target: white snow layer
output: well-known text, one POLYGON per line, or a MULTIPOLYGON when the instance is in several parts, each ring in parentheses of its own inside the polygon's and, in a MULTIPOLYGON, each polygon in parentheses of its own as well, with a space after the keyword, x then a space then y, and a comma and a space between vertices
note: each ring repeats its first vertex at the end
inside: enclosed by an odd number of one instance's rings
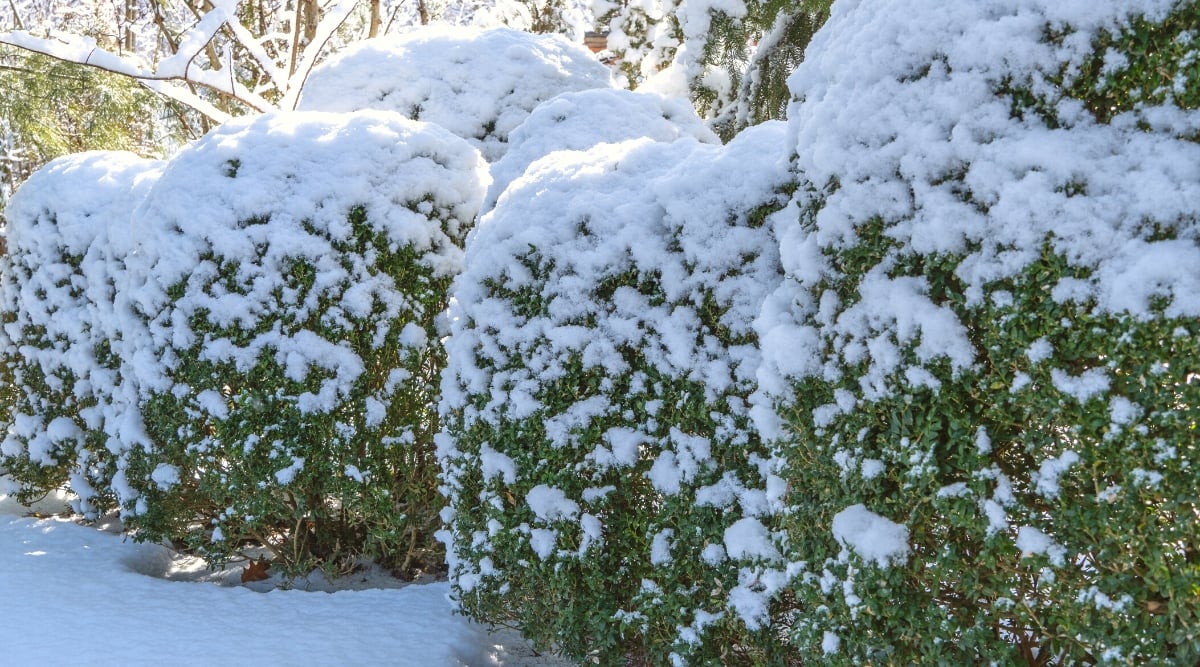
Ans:
POLYGON ((373 109, 396 111, 411 119, 435 123, 472 142, 490 163, 503 156, 509 135, 538 104, 561 93, 614 86, 610 72, 590 51, 560 35, 534 34, 505 29, 482 30, 451 26, 424 26, 409 33, 361 41, 336 54, 314 70, 307 80, 299 105, 299 109, 338 112, 373 109))
POLYGON ((1039 529, 1027 526, 1021 526, 1018 530, 1018 534, 1015 542, 1023 557, 1038 555, 1046 555, 1054 566, 1062 566, 1065 562, 1065 548, 1055 543, 1051 537, 1039 529))
POLYGON ((469 667, 565 664, 549 658, 532 660, 522 639, 510 633, 495 635, 455 614, 448 583, 327 592, 277 589, 265 592, 267 581, 255 590, 237 584, 237 569, 223 577, 194 572, 163 546, 133 543, 117 535, 63 520, 19 518, 22 508, 0 494, 0 597, 7 611, 0 623, 0 640, 6 665, 78 664, 131 667, 167 664, 199 667, 216 664, 301 665, 370 665, 398 667, 469 667), (63 626, 75 619, 87 626, 85 631, 73 631, 63 626))

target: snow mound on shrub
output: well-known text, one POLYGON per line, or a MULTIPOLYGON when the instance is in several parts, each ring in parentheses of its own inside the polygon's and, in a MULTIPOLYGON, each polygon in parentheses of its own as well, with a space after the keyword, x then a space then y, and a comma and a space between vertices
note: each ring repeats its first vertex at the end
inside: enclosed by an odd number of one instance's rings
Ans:
POLYGON ((426 26, 403 35, 366 40, 349 47, 316 68, 308 78, 298 108, 306 110, 342 112, 364 109, 392 110, 412 119, 435 123, 472 142, 490 163, 503 155, 508 135, 542 102, 564 92, 613 87, 609 70, 586 49, 559 35, 537 35, 506 29, 483 30, 451 26, 426 26))
MULTIPOLYGON (((163 163, 123 152, 94 151, 57 158, 33 174, 14 195, 4 212, 7 250, 2 297, 5 310, 15 314, 16 320, 4 326, 13 340, 21 340, 25 327, 45 327, 45 339, 67 342, 74 354, 62 354, 62 350, 45 350, 36 360, 48 374, 60 365, 84 379, 98 369, 91 346, 101 341, 106 330, 111 333, 114 280, 122 270, 124 257, 134 241, 130 229, 132 211, 158 177, 163 163)), ((35 353, 27 347, 23 354, 35 353)))
POLYGON ((893 562, 904 562, 909 552, 908 542, 909 532, 907 528, 869 510, 863 504, 856 504, 839 512, 832 518, 832 530, 836 540, 851 549, 865 561, 884 567, 893 562))
POLYGON ((396 559, 388 565, 408 564, 399 535, 416 543, 437 510, 432 435, 438 374, 444 357, 439 332, 452 278, 462 269, 462 245, 477 213, 487 180, 486 165, 475 148, 446 129, 381 110, 348 113, 283 112, 228 122, 174 157, 137 213, 148 238, 130 261, 128 302, 148 328, 148 338, 121 355, 138 377, 149 442, 129 447, 125 471, 137 502, 124 501, 128 520, 142 538, 183 540, 200 554, 219 561, 234 555, 241 540, 269 534, 289 545, 276 551, 276 566, 290 574, 360 556, 396 559))
MULTIPOLYGON (((128 351, 145 388, 166 390, 153 351, 191 345, 194 336, 189 319, 203 311, 219 325, 252 327, 277 290, 287 290, 286 273, 292 261, 300 258, 318 266, 317 287, 349 280, 355 287, 324 315, 337 323, 340 311, 352 318, 370 306, 370 293, 387 287, 365 273, 365 265, 344 266, 335 261, 331 242, 351 240, 347 212, 361 206, 372 223, 398 246, 413 245, 425 266, 446 277, 462 270, 461 240, 478 207, 480 181, 486 182, 486 167, 475 150, 439 126, 411 121, 391 112, 365 111, 348 114, 287 112, 230 121, 180 153, 170 163, 137 215, 143 233, 152 235, 131 260, 129 300, 150 321, 151 344, 128 351), (258 258, 240 266, 231 288, 185 289, 169 310, 167 289, 184 281, 199 285, 213 277, 215 258, 258 258), (447 220, 441 230, 428 224, 429 214, 447 220)), ((268 347, 281 351, 292 374, 300 380, 310 367, 329 370, 331 387, 313 400, 324 402, 339 394, 362 370, 360 362, 343 347, 300 331, 293 337, 277 328, 260 332, 250 345, 209 340, 208 355, 246 367, 253 366, 257 353, 268 347)), ((303 304, 293 316, 300 322, 319 304, 303 304)))
POLYGON ((1017 275, 1038 257, 1045 239, 1074 266, 1092 269, 1089 279, 1063 281, 1053 294, 1058 302, 1094 300, 1100 310, 1146 317, 1156 299, 1166 299, 1166 316, 1200 316, 1200 274, 1180 268, 1200 265, 1199 229, 1192 223, 1200 196, 1200 144, 1185 139, 1196 132, 1196 114, 1168 105, 1148 105, 1099 124, 1081 101, 1062 93, 1081 72, 1099 30, 1117 30, 1133 11, 1159 18, 1176 3, 1171 0, 1037 3, 1036 12, 1023 0, 949 5, 929 2, 836 3, 830 21, 809 46, 810 56, 788 80, 797 98, 789 111, 790 144, 795 147, 796 167, 812 188, 797 207, 820 205, 796 225, 796 213, 781 219, 782 261, 790 280, 766 304, 758 330, 764 341, 764 387, 781 393, 790 379, 833 373, 810 354, 820 331, 833 337, 850 362, 869 359, 870 367, 861 380, 869 395, 888 393, 882 378, 897 370, 920 382, 924 364, 942 358, 961 370, 974 362, 962 325, 930 297, 931 286, 920 277, 889 277, 886 262, 863 279, 863 299, 848 310, 820 307, 823 281, 838 273, 825 253, 858 243, 854 229, 877 218, 903 253, 966 255, 957 271, 970 305, 983 298, 985 284, 1017 275), (1044 101, 1045 109, 1013 109, 1012 96, 995 94, 1000 89, 1021 89, 1044 101), (906 366, 894 345, 923 340, 916 365, 906 366), (1177 239, 1152 239, 1155 227, 1177 229, 1177 239), (1064 34, 1060 40, 1045 40, 1047 30, 1064 34), (1042 123, 1038 113, 1053 115, 1055 123, 1042 123))
POLYGON ((608 277, 626 269, 657 274, 668 303, 699 298, 702 286, 711 285, 732 310, 723 318, 734 336, 749 335, 758 300, 746 286, 774 284, 774 255, 762 247, 763 229, 730 226, 726 212, 745 213, 772 200, 789 175, 771 156, 780 152, 773 142, 782 136, 782 123, 767 123, 724 149, 687 139, 660 146, 648 138, 595 146, 589 151, 561 151, 534 162, 512 186, 506 205, 485 216, 469 244, 466 273, 455 283, 455 335, 451 340, 450 369, 459 385, 447 384, 447 408, 465 407, 459 387, 481 392, 489 380, 511 389, 494 393, 486 412, 529 413, 528 391, 542 375, 562 372, 551 357, 530 358, 525 367, 501 371, 492 380, 478 369, 481 354, 502 361, 492 339, 507 348, 548 343, 551 350, 586 350, 586 364, 623 372, 628 368, 616 352, 623 344, 647 348, 647 362, 665 373, 710 379, 708 390, 714 396, 728 388, 731 377, 752 382, 757 349, 739 345, 730 359, 715 339, 693 341, 696 316, 683 308, 649 307, 647 296, 621 290, 612 296, 615 307, 594 330, 603 337, 585 337, 576 325, 593 317, 589 292, 608 277), (544 315, 533 320, 513 313, 508 299, 490 293, 497 279, 509 293, 540 283, 522 261, 531 247, 543 252, 563 281, 546 284, 539 296, 552 305, 544 315), (719 229, 692 222, 701 215, 719 217, 719 229), (737 280, 721 279, 734 265, 746 274, 737 280))
POLYGON ((118 243, 125 238, 133 205, 146 194, 146 189, 153 184, 163 163, 120 151, 91 151, 60 157, 45 165, 26 180, 5 209, 5 232, 11 257, 18 251, 30 258, 25 262, 32 266, 34 261, 55 262, 60 260, 59 251, 82 257, 98 242, 103 243, 110 236, 115 236, 118 243))
POLYGON ((686 98, 675 98, 617 89, 595 89, 562 94, 539 105, 520 126, 513 130, 508 139, 508 149, 504 156, 492 165, 493 182, 485 199, 483 210, 489 211, 506 188, 536 160, 558 150, 585 150, 602 143, 614 143, 644 137, 663 142, 670 142, 687 135, 705 143, 719 143, 719 139, 699 117, 686 98))

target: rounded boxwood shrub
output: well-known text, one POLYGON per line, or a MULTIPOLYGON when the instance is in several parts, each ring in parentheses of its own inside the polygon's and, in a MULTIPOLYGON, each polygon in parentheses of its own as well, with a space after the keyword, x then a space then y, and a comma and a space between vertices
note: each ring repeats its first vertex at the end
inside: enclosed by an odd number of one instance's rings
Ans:
POLYGON ((317 564, 336 569, 363 555, 405 571, 439 564, 432 537, 440 504, 432 438, 437 426, 437 378, 445 360, 439 332, 451 278, 462 268, 462 242, 482 199, 486 167, 475 150, 445 130, 385 112, 331 114, 294 111, 229 122, 174 157, 138 214, 148 239, 130 261, 128 303, 144 320, 148 337, 122 354, 140 386, 147 439, 131 446, 123 471, 136 495, 126 500, 127 520, 140 539, 172 539, 215 561, 232 558, 248 543, 266 545, 286 574, 300 574, 317 564))
POLYGON ((18 498, 26 502, 68 485, 75 494, 74 509, 89 519, 116 506, 112 488, 118 445, 109 438, 118 415, 126 411, 120 398, 118 363, 112 352, 112 341, 123 334, 114 311, 114 292, 128 247, 126 232, 135 206, 158 175, 161 163, 121 152, 90 152, 56 159, 31 176, 16 193, 5 211, 7 252, 0 270, 0 306, 3 312, 4 350, 0 359, 7 393, 6 435, 0 446, 0 469, 7 470, 19 487, 18 498))
POLYGON ((763 388, 774 403, 759 422, 787 460, 790 556, 797 572, 795 645, 802 654, 827 664, 1194 664, 1200 656, 1200 527, 1196 483, 1200 414, 1199 246, 1200 146, 1194 141, 1200 88, 1190 75, 1200 29, 1194 3, 988 3, 891 2, 840 5, 790 82, 797 99, 790 112, 797 167, 804 180, 792 217, 778 226, 786 282, 766 302, 758 330, 764 341, 763 388))
POLYGON ((759 358, 751 323, 763 294, 779 279, 774 244, 762 219, 777 206, 787 167, 769 158, 781 154, 781 128, 770 124, 723 148, 687 139, 668 144, 642 140, 555 154, 535 163, 474 231, 467 248, 466 270, 456 283, 438 450, 449 504, 445 514, 448 558, 458 600, 466 613, 481 621, 517 626, 534 642, 598 664, 733 664, 781 660, 780 629, 766 591, 782 582, 772 524, 781 486, 751 425, 747 407, 759 358))

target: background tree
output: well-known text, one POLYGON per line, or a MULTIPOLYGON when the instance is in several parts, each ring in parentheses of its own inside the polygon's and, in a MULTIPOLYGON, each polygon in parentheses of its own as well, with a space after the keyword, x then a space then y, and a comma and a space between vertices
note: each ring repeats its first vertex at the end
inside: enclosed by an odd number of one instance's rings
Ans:
POLYGON ((597 23, 606 31, 614 65, 623 73, 631 87, 690 97, 697 109, 726 141, 746 126, 767 120, 784 118, 790 96, 785 82, 788 75, 803 59, 805 46, 829 15, 830 0, 756 0, 720 3, 689 0, 673 0, 655 3, 597 3, 597 23))
POLYGON ((15 29, 0 34, 0 42, 69 62, 82 64, 130 77, 155 92, 193 108, 212 121, 220 122, 236 114, 293 108, 307 74, 329 47, 379 32, 385 8, 381 3, 355 0, 332 0, 324 4, 309 0, 293 4, 266 0, 255 2, 192 0, 177 4, 151 0, 99 24, 65 20, 58 12, 34 12, 36 21, 29 21, 13 10, 10 23, 15 29))
POLYGON ((770 119, 783 119, 792 96, 787 85, 788 76, 804 59, 804 52, 809 42, 828 17, 832 0, 768 0, 760 2, 752 1, 747 5, 748 15, 743 23, 751 27, 741 32, 749 32, 742 41, 737 41, 737 31, 721 40, 710 40, 710 49, 721 51, 719 59, 737 81, 737 92, 715 115, 712 124, 719 133, 728 138, 745 127, 770 119))
POLYGON ((156 156, 181 137, 179 126, 171 122, 179 110, 127 78, 7 47, 0 52, 0 179, 0 209, 4 206, 14 189, 42 164, 65 154, 90 150, 124 150, 147 156, 156 156))
POLYGON ((601 56, 626 77, 629 87, 691 98, 698 111, 727 139, 747 125, 783 116, 788 97, 784 83, 788 73, 802 60, 805 45, 827 16, 831 0, 734 0, 718 3, 707 0, 656 0, 649 2, 582 2, 578 0, 422 0, 414 4, 376 0, 283 1, 191 0, 169 5, 161 0, 149 0, 143 4, 129 4, 116 18, 81 8, 59 11, 11 11, 9 24, 16 28, 0 35, 0 42, 72 62, 85 64, 128 76, 150 89, 198 111, 206 120, 219 122, 235 114, 294 108, 309 71, 327 54, 351 42, 434 22, 492 27, 504 26, 529 32, 562 34, 579 43, 586 31, 598 30, 608 34, 608 51, 601 56))

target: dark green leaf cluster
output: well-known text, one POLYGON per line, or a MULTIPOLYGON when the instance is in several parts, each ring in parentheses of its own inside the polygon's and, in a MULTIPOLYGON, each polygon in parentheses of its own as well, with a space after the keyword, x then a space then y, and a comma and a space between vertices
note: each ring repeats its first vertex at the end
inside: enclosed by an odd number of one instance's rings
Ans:
MULTIPOLYGON (((220 325, 205 310, 192 315, 191 328, 197 335, 193 346, 177 350, 176 391, 151 394, 142 410, 154 447, 133 449, 127 475, 148 509, 129 521, 145 540, 172 539, 218 563, 237 555, 248 544, 269 545, 281 570, 299 575, 319 565, 334 569, 350 567, 362 555, 404 572, 437 567, 441 556, 432 547, 438 507, 432 435, 437 428, 435 383, 445 355, 437 341, 436 320, 444 309, 449 280, 423 265, 412 246, 397 246, 367 221, 364 209, 349 211, 350 240, 331 243, 347 265, 352 258, 373 257, 368 276, 386 276, 405 296, 406 308, 389 316, 379 302, 364 316, 330 321, 328 314, 351 284, 315 285, 316 266, 306 258, 292 261, 280 286, 251 330, 239 324, 220 325), (279 350, 263 349, 248 371, 228 361, 213 361, 205 355, 206 340, 226 339, 243 346, 272 329, 288 337, 307 331, 333 343, 343 343, 363 362, 364 370, 332 407, 316 410, 303 408, 302 397, 320 393, 332 372, 312 368, 302 381, 290 377, 279 350), (178 484, 159 484, 154 473, 165 465, 178 472, 178 484), (205 397, 220 397, 220 406, 207 405, 205 397), (413 343, 411 325, 424 332, 413 343), (301 317, 304 303, 318 304, 301 317)), ((236 290, 237 259, 209 256, 218 268, 201 290, 222 282, 236 290)))
MULTIPOLYGON (((969 329, 980 363, 968 373, 938 372, 941 388, 904 391, 883 400, 865 402, 829 423, 815 423, 812 410, 797 410, 790 419, 797 442, 828 444, 790 449, 794 517, 793 547, 810 558, 811 571, 796 588, 804 619, 797 634, 797 645, 818 652, 827 631, 844 639, 835 664, 925 661, 936 654, 938 664, 965 664, 984 658, 1012 664, 1048 655, 1065 664, 1098 662, 1104 652, 1148 664, 1189 664, 1196 659, 1198 610, 1191 593, 1200 585, 1198 505, 1194 493, 1199 391, 1191 370, 1200 359, 1200 330, 1194 321, 1098 314, 1087 304, 1058 304, 1050 296, 1051 288, 1074 271, 1047 245, 1042 257, 1017 278, 994 285, 988 296, 1011 294, 1013 300, 990 298, 976 308, 951 295, 946 298, 969 329), (831 522, 836 511, 860 502, 909 527, 912 551, 906 564, 885 569, 866 567, 832 539, 831 522), (1077 376, 1101 368, 1109 379, 1108 390, 1082 402, 1056 387, 1056 371, 1077 376), (1020 533, 1030 527, 1053 537, 1046 551, 1021 551, 1020 533), (1031 361, 1030 348, 1049 341, 1053 354, 1031 361), (1055 461, 1071 462, 1061 472, 1045 465, 1055 461), (887 472, 873 474, 873 461, 887 472)), ((808 404, 833 403, 835 391, 855 391, 850 382, 830 383, 813 379, 796 387, 808 404)), ((953 280, 953 260, 925 266, 927 278, 953 280)))

